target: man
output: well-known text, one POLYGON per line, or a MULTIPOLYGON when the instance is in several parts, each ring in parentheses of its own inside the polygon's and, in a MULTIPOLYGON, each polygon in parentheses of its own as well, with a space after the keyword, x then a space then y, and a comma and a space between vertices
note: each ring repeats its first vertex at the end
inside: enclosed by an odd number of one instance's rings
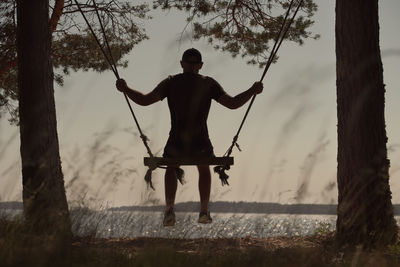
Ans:
MULTIPOLYGON (((247 90, 233 97, 229 96, 215 80, 210 77, 200 75, 199 70, 203 67, 202 56, 198 50, 191 48, 184 52, 180 63, 184 73, 171 76, 161 82, 154 90, 147 94, 143 94, 133 89, 129 88, 124 80, 120 79, 116 82, 116 86, 119 91, 126 93, 128 97, 136 103, 140 105, 146 106, 167 98, 170 112, 171 122, 171 128, 168 140, 164 150, 163 157, 214 157, 213 147, 209 138, 207 126, 207 119, 212 99, 224 106, 231 109, 235 109, 240 107, 246 103, 253 95, 261 93, 264 85, 260 82, 256 82, 247 90)), ((211 223, 212 221, 208 208, 211 185, 211 177, 209 165, 198 165, 199 177, 199 181, 198 185, 200 194, 200 199, 201 205, 198 223, 211 223)), ((177 187, 176 166, 170 166, 166 169, 165 178, 165 192, 166 208, 163 222, 164 226, 173 226, 175 222, 174 204, 177 187)))

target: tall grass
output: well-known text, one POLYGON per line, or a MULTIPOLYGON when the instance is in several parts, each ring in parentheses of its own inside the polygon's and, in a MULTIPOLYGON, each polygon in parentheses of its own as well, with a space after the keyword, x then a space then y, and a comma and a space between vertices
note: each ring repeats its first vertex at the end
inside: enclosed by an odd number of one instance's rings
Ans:
POLYGON ((81 238, 75 237, 69 246, 55 246, 50 237, 39 237, 31 234, 21 220, 7 219, 0 219, 0 266, 88 266, 141 266, 145 267, 152 266, 163 267, 178 266, 234 266, 335 266, 377 266, 381 267, 392 266, 400 266, 400 246, 395 245, 381 251, 365 251, 360 248, 353 250, 336 248, 334 242, 333 235, 322 233, 313 236, 288 238, 280 237, 262 239, 240 238, 195 239, 151 238, 121 239, 100 239, 90 236, 81 238))

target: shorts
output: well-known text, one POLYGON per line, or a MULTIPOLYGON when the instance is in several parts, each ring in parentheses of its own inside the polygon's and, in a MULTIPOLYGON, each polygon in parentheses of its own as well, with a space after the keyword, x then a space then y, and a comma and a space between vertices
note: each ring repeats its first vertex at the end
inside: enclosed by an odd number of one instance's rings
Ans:
POLYGON ((213 147, 209 139, 195 142, 187 143, 185 144, 179 140, 170 137, 168 140, 166 145, 164 149, 163 157, 168 158, 206 158, 215 157, 214 150, 213 152, 213 147))

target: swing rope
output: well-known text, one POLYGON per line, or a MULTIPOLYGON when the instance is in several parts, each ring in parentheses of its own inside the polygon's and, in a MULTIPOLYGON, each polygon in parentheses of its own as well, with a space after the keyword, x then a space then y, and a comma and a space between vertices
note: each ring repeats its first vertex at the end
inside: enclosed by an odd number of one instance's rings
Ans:
MULTIPOLYGON (((95 0, 92 0, 94 5, 95 12, 99 22, 103 36, 104 41, 106 44, 108 54, 104 49, 102 44, 101 44, 99 39, 90 24, 86 16, 77 0, 74 0, 78 8, 88 27, 100 49, 103 55, 108 63, 110 68, 114 74, 117 79, 120 79, 116 63, 112 55, 111 48, 107 38, 105 29, 96 4, 95 0)), ((155 157, 154 156, 148 144, 149 139, 144 134, 141 128, 131 105, 128 98, 126 93, 123 92, 125 99, 138 130, 143 143, 151 159, 155 157)), ((152 171, 160 166, 155 165, 151 165, 147 171, 145 176, 145 180, 148 186, 154 190, 152 182, 151 175, 152 171)), ((179 172, 184 170, 177 170, 177 178, 182 184, 183 180, 183 173, 179 172)))
MULTIPOLYGON (((260 82, 262 82, 269 69, 269 68, 273 61, 275 57, 277 52, 281 45, 286 35, 298 12, 304 0, 300 0, 298 5, 286 28, 285 28, 288 17, 293 5, 295 0, 292 0, 288 8, 286 13, 281 27, 277 35, 272 49, 261 77, 260 82)), ((241 150, 239 145, 237 142, 241 130, 257 95, 253 95, 253 96, 243 118, 230 146, 225 153, 223 157, 229 157, 233 151, 233 148, 236 146, 240 152, 241 150)), ((229 185, 228 180, 229 176, 224 172, 230 169, 230 165, 220 165, 214 167, 214 172, 219 174, 219 177, 221 181, 222 185, 229 185)))
MULTIPOLYGON (((103 24, 95 0, 93 0, 94 8, 100 25, 104 40, 108 51, 108 56, 90 24, 86 16, 77 0, 74 1, 78 8, 96 42, 109 65, 116 78, 120 80, 120 78, 115 61, 112 55, 111 48, 109 44, 103 24)), ((285 29, 287 19, 295 0, 292 0, 290 3, 281 27, 275 40, 274 45, 260 80, 262 82, 269 68, 272 63, 279 48, 295 17, 304 0, 300 0, 298 5, 288 25, 285 29)), ((143 143, 151 159, 155 159, 148 144, 149 139, 143 133, 126 93, 123 92, 126 101, 136 125, 143 143)), ((237 142, 240 132, 257 95, 254 95, 247 109, 236 134, 233 139, 232 143, 224 155, 224 157, 229 157, 233 151, 233 147, 236 146, 240 152, 241 150, 237 142)), ((222 183, 222 185, 229 185, 227 180, 229 177, 224 171, 230 169, 230 165, 221 165, 214 167, 214 172, 218 173, 222 183)), ((154 190, 151 177, 152 171, 158 168, 165 168, 154 163, 149 165, 149 167, 144 178, 148 186, 154 190)), ((176 168, 177 179, 183 184, 184 171, 180 168, 176 168)))

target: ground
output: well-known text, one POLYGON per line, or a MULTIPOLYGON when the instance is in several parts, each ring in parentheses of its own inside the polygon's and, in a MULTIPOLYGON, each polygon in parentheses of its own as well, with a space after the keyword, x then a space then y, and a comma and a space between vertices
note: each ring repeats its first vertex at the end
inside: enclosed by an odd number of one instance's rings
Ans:
POLYGON ((385 250, 365 251, 358 249, 354 251, 346 251, 336 248, 334 240, 334 233, 327 233, 304 237, 273 237, 260 239, 256 238, 232 238, 210 239, 182 239, 148 238, 105 239, 87 238, 75 238, 73 245, 74 249, 85 248, 90 248, 96 251, 112 251, 125 256, 135 266, 374 266, 400 266, 400 260, 397 245, 385 250))
POLYGON ((336 246, 334 232, 323 231, 312 236, 294 237, 244 238, 194 239, 140 238, 97 238, 92 236, 82 237, 74 237, 61 245, 53 236, 39 237, 30 233, 18 222, 12 222, 0 219, 0 267, 11 266, 55 266, 59 267, 66 266, 128 266, 159 267, 166 266, 170 267, 181 266, 190 267, 203 266, 275 266, 369 266, 373 267, 400 266, 400 243, 376 250, 364 250, 360 248, 340 248, 336 246))

